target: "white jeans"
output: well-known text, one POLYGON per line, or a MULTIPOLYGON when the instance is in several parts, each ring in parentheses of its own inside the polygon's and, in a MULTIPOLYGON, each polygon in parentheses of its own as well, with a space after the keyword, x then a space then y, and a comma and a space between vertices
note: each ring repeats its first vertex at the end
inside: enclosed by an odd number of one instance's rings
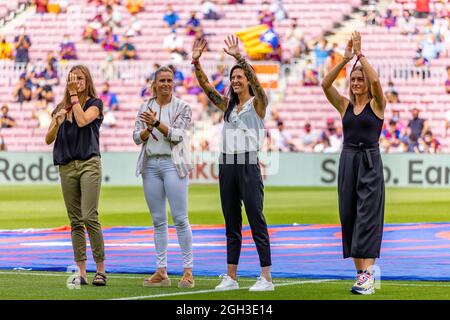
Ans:
POLYGON ((167 251, 169 235, 168 232, 168 216, 166 208, 166 198, 168 199, 171 211, 172 218, 175 226, 182 255, 184 268, 193 268, 192 239, 192 231, 188 219, 188 211, 187 213, 188 202, 187 198, 188 192, 188 177, 180 178, 177 172, 175 166, 169 155, 160 157, 153 157, 145 161, 143 171, 143 185, 147 204, 153 221, 157 268, 167 267, 167 251))

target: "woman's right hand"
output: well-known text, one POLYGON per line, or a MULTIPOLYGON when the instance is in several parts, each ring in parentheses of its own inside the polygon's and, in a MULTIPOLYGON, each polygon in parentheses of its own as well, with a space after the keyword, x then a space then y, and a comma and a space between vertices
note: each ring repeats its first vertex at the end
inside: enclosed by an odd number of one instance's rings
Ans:
POLYGON ((202 38, 203 39, 195 40, 195 41, 193 45, 192 55, 192 59, 194 60, 198 60, 201 56, 203 51, 205 48, 207 44, 206 40, 202 38))
POLYGON ((353 58, 354 54, 352 48, 353 50, 353 41, 351 38, 347 43, 347 45, 345 51, 344 58, 347 62, 351 60, 353 58))
POLYGON ((60 109, 54 116, 54 119, 56 119, 56 122, 59 127, 63 122, 67 113, 68 112, 64 109, 60 109))

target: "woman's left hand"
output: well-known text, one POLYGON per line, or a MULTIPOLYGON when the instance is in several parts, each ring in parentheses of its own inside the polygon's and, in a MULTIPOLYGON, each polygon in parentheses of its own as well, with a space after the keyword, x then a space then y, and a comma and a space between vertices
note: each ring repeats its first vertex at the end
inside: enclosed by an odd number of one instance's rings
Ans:
POLYGON ((361 54, 361 35, 358 31, 354 31, 352 34, 353 50, 353 51, 357 56, 360 52, 361 54))
POLYGON ((237 59, 239 59, 242 57, 240 52, 239 47, 238 39, 236 36, 232 35, 230 37, 229 35, 225 41, 224 39, 225 44, 227 45, 227 49, 225 48, 223 49, 227 54, 232 56, 237 59))
POLYGON ((72 73, 70 73, 67 85, 69 92, 78 92, 78 87, 77 78, 76 74, 72 73))

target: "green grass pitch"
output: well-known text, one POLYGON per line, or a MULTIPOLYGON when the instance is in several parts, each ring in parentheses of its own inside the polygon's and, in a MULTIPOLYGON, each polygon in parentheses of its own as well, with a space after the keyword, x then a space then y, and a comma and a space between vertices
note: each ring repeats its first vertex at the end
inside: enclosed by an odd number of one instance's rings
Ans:
MULTIPOLYGON (((450 299, 450 282, 426 282, 382 281, 381 288, 372 296, 353 296, 348 291, 353 281, 297 279, 275 279, 276 291, 272 293, 250 293, 247 289, 256 279, 240 278, 241 289, 237 292, 212 292, 219 279, 209 277, 196 277, 196 287, 192 289, 178 289, 176 285, 178 277, 172 276, 172 288, 142 288, 143 275, 110 274, 108 287, 98 288, 90 285, 79 290, 68 290, 65 283, 68 274, 47 272, 21 272, 0 270, 0 299, 113 299, 124 298, 193 300, 198 299, 208 300, 247 299, 269 300, 280 299, 286 300, 307 299, 355 300, 364 299, 450 299)), ((57 227, 69 224, 59 186, 0 186, 0 229, 39 228, 57 227)), ((265 206, 264 210, 268 224, 314 223, 339 224, 336 188, 265 187, 265 206)), ((385 223, 432 222, 450 222, 450 199, 448 189, 431 189, 387 188, 386 193, 386 204, 385 223)), ((100 220, 103 226, 150 226, 151 221, 141 187, 103 187, 100 200, 100 220)), ((192 185, 189 190, 189 214, 191 224, 223 224, 223 218, 221 213, 218 186, 204 186, 192 185)), ((244 216, 244 223, 248 222, 244 216)))

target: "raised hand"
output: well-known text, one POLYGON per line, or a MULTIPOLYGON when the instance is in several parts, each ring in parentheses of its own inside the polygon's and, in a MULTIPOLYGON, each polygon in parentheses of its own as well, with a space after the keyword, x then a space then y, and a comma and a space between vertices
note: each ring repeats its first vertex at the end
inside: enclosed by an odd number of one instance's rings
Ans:
POLYGON ((76 74, 74 74, 73 72, 69 74, 69 77, 67 85, 69 92, 78 92, 78 87, 77 78, 76 74))
POLYGON ((206 47, 207 43, 205 39, 202 38, 194 41, 192 52, 192 59, 194 60, 198 60, 201 56, 203 51, 206 47))
POLYGON ((239 48, 238 38, 236 36, 232 35, 230 37, 229 35, 225 41, 224 39, 224 41, 227 46, 228 47, 223 49, 228 55, 232 56, 237 59, 242 58, 239 48))
POLYGON ((353 53, 356 54, 362 53, 361 52, 361 35, 358 31, 354 31, 352 34, 353 48, 353 53))
POLYGON ((353 42, 351 38, 347 43, 347 45, 345 49, 344 59, 348 61, 349 61, 353 58, 354 54, 352 51, 353 47, 353 42))

